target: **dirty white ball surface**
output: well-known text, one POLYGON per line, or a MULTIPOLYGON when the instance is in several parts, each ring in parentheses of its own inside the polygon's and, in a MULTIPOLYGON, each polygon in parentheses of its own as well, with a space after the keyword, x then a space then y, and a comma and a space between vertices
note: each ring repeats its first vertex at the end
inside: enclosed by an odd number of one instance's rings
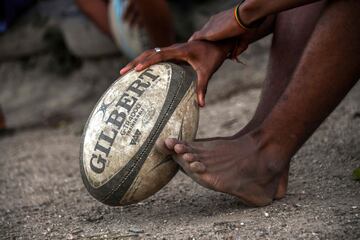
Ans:
POLYGON ((191 68, 169 63, 162 63, 153 66, 141 72, 132 71, 115 81, 99 100, 92 112, 85 127, 82 140, 80 156, 80 169, 83 181, 90 194, 102 203, 113 206, 126 205, 138 202, 152 195, 159 190, 171 180, 178 170, 178 166, 170 156, 166 156, 156 150, 155 143, 159 138, 163 139, 170 137, 191 141, 195 137, 198 125, 198 106, 196 101, 195 86, 196 75, 191 68))

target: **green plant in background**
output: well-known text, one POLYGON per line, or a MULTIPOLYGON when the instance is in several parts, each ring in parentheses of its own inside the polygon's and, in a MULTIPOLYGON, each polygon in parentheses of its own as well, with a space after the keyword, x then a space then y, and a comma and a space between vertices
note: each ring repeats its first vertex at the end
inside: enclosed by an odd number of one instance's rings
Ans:
POLYGON ((360 181, 360 167, 358 168, 357 168, 354 170, 352 175, 354 180, 359 181, 360 181))

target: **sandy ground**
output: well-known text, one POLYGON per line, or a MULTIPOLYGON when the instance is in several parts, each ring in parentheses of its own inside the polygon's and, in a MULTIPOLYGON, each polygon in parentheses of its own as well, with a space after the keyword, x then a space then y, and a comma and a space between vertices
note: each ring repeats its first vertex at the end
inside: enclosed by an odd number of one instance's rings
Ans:
MULTIPOLYGON (((66 76, 53 73, 46 67, 52 62, 50 54, 42 54, 34 57, 0 62, 0 102, 5 110, 8 123, 16 131, 0 137, 0 239, 7 239, 293 239, 360 239, 360 183, 351 179, 352 170, 360 166, 360 84, 356 86, 329 118, 298 153, 292 161, 288 195, 283 199, 263 208, 248 208, 232 197, 203 188, 181 173, 159 192, 143 202, 130 206, 115 208, 105 206, 93 199, 86 191, 81 180, 79 170, 79 146, 82 129, 91 109, 99 97, 116 77, 119 67, 127 61, 117 56, 98 59, 83 60, 81 68, 66 76)), ((257 104, 266 68, 267 55, 270 39, 268 38, 254 46, 242 57, 247 66, 228 61, 212 80, 208 94, 207 107, 202 110, 198 137, 224 136, 232 134, 244 126, 251 117, 257 104)))

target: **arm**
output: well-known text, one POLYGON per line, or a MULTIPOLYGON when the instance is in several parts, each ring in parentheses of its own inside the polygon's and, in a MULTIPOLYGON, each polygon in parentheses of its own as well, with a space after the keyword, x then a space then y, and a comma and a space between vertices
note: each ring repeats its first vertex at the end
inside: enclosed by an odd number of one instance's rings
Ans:
MULTIPOLYGON (((189 41, 196 40, 201 40, 216 41, 246 34, 253 32, 257 32, 257 29, 250 29, 241 27, 236 20, 234 16, 234 9, 229 9, 212 16, 202 29, 193 34, 189 41)), ((264 17, 269 17, 282 11, 304 5, 315 2, 320 0, 305 0, 301 1, 297 0, 247 0, 241 4, 238 10, 239 12, 239 16, 244 25, 248 26, 252 23, 264 17)), ((259 39, 260 36, 254 39, 259 39)), ((264 23, 261 26, 262 29, 264 23)))
POLYGON ((315 2, 320 0, 301 0, 303 1, 295 0, 271 0, 273 1, 265 0, 246 0, 239 8, 239 14, 243 22, 247 25, 257 20, 270 15, 279 13, 279 12, 294 8, 305 5, 315 2))

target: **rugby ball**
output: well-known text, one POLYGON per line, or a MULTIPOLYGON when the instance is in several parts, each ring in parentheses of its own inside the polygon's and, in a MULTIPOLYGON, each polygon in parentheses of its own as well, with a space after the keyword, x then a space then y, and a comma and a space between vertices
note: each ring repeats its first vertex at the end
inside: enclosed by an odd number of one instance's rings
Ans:
POLYGON ((102 203, 113 206, 118 206, 136 203, 154 194, 169 182, 177 172, 179 167, 172 158, 161 153, 154 147, 157 140, 172 137, 189 141, 194 139, 198 127, 199 113, 195 90, 196 74, 190 67, 177 65, 172 63, 162 63, 152 66, 141 72, 131 71, 115 81, 103 95, 94 108, 86 124, 82 139, 80 157, 80 169, 83 182, 91 195, 102 203))
POLYGON ((123 16, 127 8, 129 0, 111 0, 110 2, 108 11, 110 27, 111 29, 112 35, 116 44, 122 53, 129 58, 133 59, 146 50, 152 47, 149 36, 147 32, 144 28, 132 27, 125 21, 123 21, 123 16))

